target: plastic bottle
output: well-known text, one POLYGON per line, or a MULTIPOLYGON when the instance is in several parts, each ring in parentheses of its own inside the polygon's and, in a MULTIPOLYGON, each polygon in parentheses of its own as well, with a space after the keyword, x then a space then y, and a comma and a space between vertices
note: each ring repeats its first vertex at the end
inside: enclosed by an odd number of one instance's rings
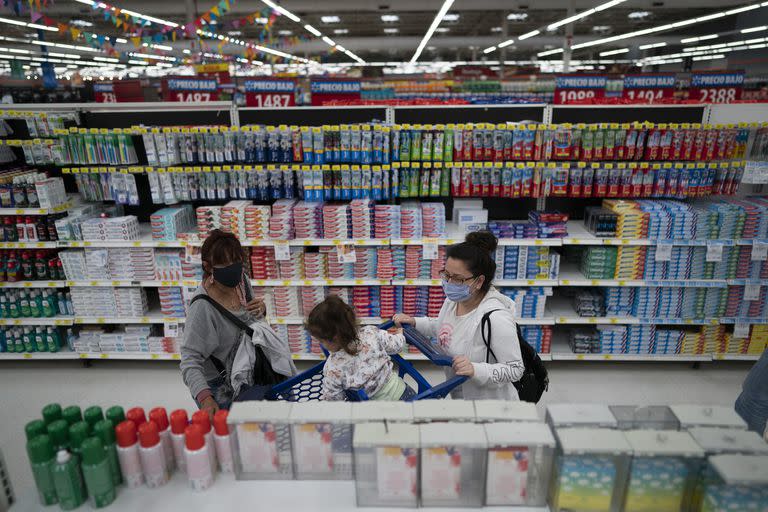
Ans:
POLYGON ((168 481, 169 477, 162 446, 157 425, 154 421, 149 421, 141 424, 138 429, 140 444, 139 453, 146 484, 150 488, 156 488, 165 485, 168 481))
POLYGON ((147 421, 145 414, 144 409, 140 407, 136 407, 129 409, 126 413, 126 420, 133 421, 137 428, 143 423, 147 421))
POLYGON ((213 435, 209 415, 207 411, 200 410, 194 413, 191 420, 193 424, 199 424, 205 436, 205 440, 206 444, 209 448, 208 452, 210 460, 212 473, 216 473, 218 469, 218 464, 214 447, 213 435))
POLYGON ((16 282, 20 280, 19 263, 15 251, 9 251, 8 258, 6 268, 7 282, 16 282))
POLYGON ((8 300, 7 296, 4 294, 0 296, 0 318, 9 318, 10 316, 8 305, 8 300))
POLYGON ((12 217, 6 217, 4 220, 4 238, 6 242, 14 242, 18 241, 18 237, 16 229, 15 222, 12 217))
POLYGON ((22 275, 24 280, 34 280, 34 263, 31 251, 26 250, 21 252, 21 267, 22 275))
POLYGON ((29 303, 30 317, 38 318, 42 316, 42 311, 40 299, 42 292, 38 290, 31 290, 29 294, 29 303))
POLYGON ((35 221, 33 217, 26 217, 25 222, 25 236, 28 241, 38 241, 36 226, 35 221))
MULTIPOLYGON (((50 308, 55 316, 57 311, 59 315, 64 316, 68 315, 66 300, 64 295, 61 291, 56 294, 50 293, 47 300, 50 308)), ((45 303, 42 305, 45 307, 45 303)), ((44 312, 45 315, 45 308, 44 312)))
POLYGON ((10 292, 9 295, 9 304, 8 302, 9 316, 11 318, 17 318, 21 316, 20 310, 17 298, 18 298, 16 292, 10 292))
POLYGON ((97 406, 92 406, 87 408, 84 412, 84 420, 88 423, 91 428, 98 422, 104 419, 104 416, 101 407, 97 406))
POLYGON ((47 348, 43 334, 43 331, 41 327, 36 327, 34 330, 34 341, 37 352, 45 352, 47 348))
POLYGON ((94 435, 98 437, 101 441, 105 451, 113 485, 117 486, 121 485, 123 481, 117 451, 115 440, 115 434, 113 425, 111 421, 106 419, 97 422, 93 427, 94 435))
POLYGON ((81 445, 90 435, 90 426, 84 421, 80 421, 69 426, 69 441, 70 453, 79 457, 81 453, 81 445))
POLYGON ((53 479, 54 451, 50 436, 42 434, 27 442, 26 449, 30 462, 33 475, 37 489, 40 502, 43 506, 51 505, 57 503, 57 495, 53 479))
POLYGON ((83 420, 82 412, 80 407, 72 405, 65 408, 62 413, 62 417, 67 421, 68 425, 72 425, 83 420))
POLYGON ((229 431, 227 423, 228 410, 220 410, 215 413, 213 422, 214 428, 214 440, 217 457, 222 473, 234 473, 234 465, 229 431))
POLYGON ((157 424, 166 464, 166 467, 170 474, 175 466, 174 459, 174 454, 169 425, 168 416, 165 408, 157 407, 149 411, 149 419, 157 424))
POLYGON ((82 505, 87 497, 87 494, 80 469, 78 460, 65 450, 61 450, 57 452, 56 459, 53 469, 53 479, 60 508, 63 510, 72 510, 82 505))
POLYGON ((36 348, 34 344, 34 338, 31 327, 24 327, 23 332, 23 338, 24 350, 27 352, 35 352, 36 348))
POLYGON ((45 424, 48 425, 57 420, 62 419, 62 409, 59 403, 52 403, 43 407, 42 412, 42 417, 45 424))
POLYGON ((125 416, 123 408, 120 406, 112 406, 105 412, 106 419, 110 420, 113 424, 113 428, 125 420, 125 416))
POLYGON ((59 419, 52 422, 47 425, 47 432, 55 451, 57 452, 62 449, 68 449, 69 444, 68 433, 69 425, 64 419, 59 419))
POLYGON ((88 492, 90 505, 94 508, 102 508, 107 506, 114 502, 116 498, 116 494, 115 485, 112 479, 112 475, 104 446, 100 438, 96 437, 90 437, 83 442, 81 446, 82 460, 82 470, 88 492))
POLYGON ((61 346, 60 339, 57 331, 52 327, 46 327, 45 339, 46 345, 49 352, 58 352, 61 346))
POLYGON ((43 294, 43 297, 41 301, 42 312, 43 316, 48 317, 55 316, 56 312, 52 305, 51 298, 51 292, 46 290, 43 294))
POLYGON ((21 317, 28 318, 31 316, 31 311, 29 302, 29 298, 28 294, 26 290, 19 290, 19 308, 21 317))
POLYGON ((23 216, 18 216, 15 221, 16 230, 17 234, 18 241, 22 241, 27 242, 26 233, 26 227, 25 220, 23 216))
POLYGON ((212 446, 206 444, 205 435, 200 425, 194 423, 187 426, 185 430, 185 442, 184 457, 186 461, 187 473, 188 479, 193 490, 200 491, 207 489, 213 484, 214 474, 211 468, 208 452, 212 450, 212 446))
POLYGON ((25 432, 26 440, 30 441, 35 438, 47 434, 45 423, 41 419, 37 419, 29 422, 24 426, 25 432))
POLYGON ((189 423, 186 410, 180 409, 172 412, 170 416, 170 423, 172 444, 176 466, 181 472, 186 472, 186 461, 184 453, 185 434, 185 430, 189 423))
POLYGON ((140 460, 136 426, 134 422, 126 420, 118 424, 115 428, 115 433, 117 444, 118 457, 121 473, 128 488, 135 488, 141 486, 144 481, 140 460))
POLYGON ((34 278, 38 280, 45 280, 49 278, 49 274, 47 270, 48 266, 46 259, 46 255, 45 251, 38 251, 35 253, 34 268, 34 278))

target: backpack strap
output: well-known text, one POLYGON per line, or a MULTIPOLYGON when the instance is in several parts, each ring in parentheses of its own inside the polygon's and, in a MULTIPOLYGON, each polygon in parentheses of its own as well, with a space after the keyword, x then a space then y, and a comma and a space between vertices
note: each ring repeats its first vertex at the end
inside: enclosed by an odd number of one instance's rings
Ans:
POLYGON ((486 312, 481 319, 481 332, 482 338, 487 350, 486 353, 486 363, 490 363, 490 356, 493 356, 494 360, 498 361, 496 356, 491 347, 491 338, 492 332, 490 319, 490 315, 494 312, 500 309, 497 309, 486 312), (487 329, 487 336, 486 333, 486 327, 487 329))
MULTIPOLYGON (((190 305, 199 300, 204 300, 213 306, 220 314, 226 318, 237 327, 245 332, 250 337, 252 337, 254 333, 253 329, 222 305, 207 294, 199 294, 190 301, 190 305)), ((226 372, 224 364, 217 358, 212 355, 209 358, 218 372, 221 374, 226 372)))

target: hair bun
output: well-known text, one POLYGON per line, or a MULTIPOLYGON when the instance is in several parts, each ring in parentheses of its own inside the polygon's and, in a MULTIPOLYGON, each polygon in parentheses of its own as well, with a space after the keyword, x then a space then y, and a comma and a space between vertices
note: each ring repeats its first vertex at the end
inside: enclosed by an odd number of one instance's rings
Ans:
POLYGON ((466 235, 465 242, 480 248, 490 253, 496 250, 498 243, 497 238, 489 231, 485 230, 483 231, 471 232, 466 235))

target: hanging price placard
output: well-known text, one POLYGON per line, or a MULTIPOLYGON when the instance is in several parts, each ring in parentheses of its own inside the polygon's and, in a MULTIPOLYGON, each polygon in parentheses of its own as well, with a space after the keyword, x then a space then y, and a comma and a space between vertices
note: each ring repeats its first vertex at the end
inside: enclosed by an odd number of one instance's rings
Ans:
POLYGON ((672 252, 673 245, 670 243, 665 243, 659 242, 656 247, 655 254, 655 261, 670 261, 672 252))
POLYGON ((746 323, 736 323, 734 326, 733 338, 748 338, 750 334, 750 324, 746 323))
POLYGON ((712 241, 708 241, 707 243, 706 262, 718 262, 722 261, 723 249, 723 245, 712 241))
POLYGON ((337 259, 339 263, 356 263, 356 252, 354 246, 347 244, 342 244, 337 246, 337 259))
POLYGON ((164 324, 164 337, 171 338, 177 338, 179 334, 179 324, 176 322, 169 322, 164 324))
POLYGON ((290 247, 287 241, 278 240, 274 242, 275 257, 276 261, 286 261, 290 260, 290 247))
POLYGON ((744 286, 744 290, 743 301, 750 301, 759 300, 761 291, 761 286, 756 284, 748 284, 744 286))
POLYGON ((436 239, 427 238, 429 239, 424 239, 422 247, 423 252, 422 256, 424 260, 433 260, 437 259, 438 255, 438 244, 436 239))
POLYGON ((751 257, 751 261, 765 261, 768 257, 768 244, 762 242, 754 241, 752 246, 751 257))

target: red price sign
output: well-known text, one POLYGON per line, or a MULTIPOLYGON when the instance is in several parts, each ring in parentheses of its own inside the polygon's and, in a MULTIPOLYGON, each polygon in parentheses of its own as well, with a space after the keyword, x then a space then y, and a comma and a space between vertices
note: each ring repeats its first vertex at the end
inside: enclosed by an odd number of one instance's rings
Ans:
POLYGON ((665 99, 673 97, 675 88, 675 74, 647 74, 625 75, 622 93, 622 98, 629 101, 639 103, 653 103, 665 99))
POLYGON ((108 103, 117 102, 117 98, 115 94, 113 84, 111 83, 98 83, 94 85, 95 102, 101 102, 108 103))
POLYGON ((180 78, 164 79, 162 83, 163 98, 165 101, 186 102, 201 102, 214 101, 218 100, 218 84, 215 79, 195 78, 180 78))
POLYGON ((348 80, 312 80, 310 84, 311 100, 313 106, 321 106, 330 101, 339 102, 360 100, 361 94, 361 86, 360 81, 348 80))
POLYGON ((247 106, 267 108, 284 108, 296 105, 295 97, 296 83, 292 80, 265 79, 263 80, 247 80, 243 83, 246 94, 246 102, 247 106))
POLYGON ((744 72, 707 72, 705 73, 694 73, 691 77, 691 81, 689 93, 689 98, 704 103, 729 103, 741 99, 744 80, 744 72))
POLYGON ((606 77, 601 75, 560 75, 556 77, 556 84, 554 98, 554 104, 565 104, 578 102, 582 102, 593 99, 602 99, 605 95, 606 77))

